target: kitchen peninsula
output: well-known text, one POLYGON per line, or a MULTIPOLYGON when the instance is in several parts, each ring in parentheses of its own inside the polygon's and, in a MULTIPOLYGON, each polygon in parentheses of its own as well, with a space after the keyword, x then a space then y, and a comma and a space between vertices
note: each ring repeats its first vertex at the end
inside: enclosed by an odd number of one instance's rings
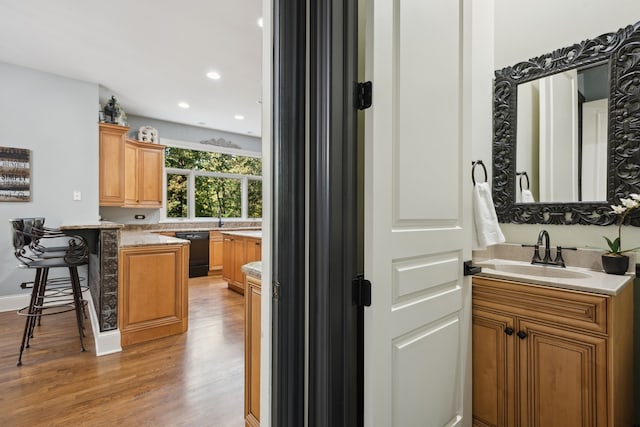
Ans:
POLYGON ((188 327, 188 283, 189 241, 154 233, 134 232, 124 231, 121 236, 119 256, 118 293, 119 327, 121 334, 121 342, 123 347, 128 345, 185 332, 188 327))

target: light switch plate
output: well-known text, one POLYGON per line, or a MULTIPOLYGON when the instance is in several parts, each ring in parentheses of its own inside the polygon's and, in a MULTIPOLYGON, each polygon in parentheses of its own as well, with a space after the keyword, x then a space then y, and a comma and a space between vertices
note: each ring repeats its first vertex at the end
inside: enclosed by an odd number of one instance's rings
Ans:
POLYGON ((80 201, 82 200, 82 196, 81 191, 73 191, 73 200, 76 201, 80 201))

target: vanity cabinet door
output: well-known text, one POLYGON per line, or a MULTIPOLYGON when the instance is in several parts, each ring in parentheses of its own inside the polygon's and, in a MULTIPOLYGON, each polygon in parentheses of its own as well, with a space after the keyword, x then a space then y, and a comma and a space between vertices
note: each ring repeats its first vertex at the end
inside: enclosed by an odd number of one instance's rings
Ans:
POLYGON ((600 336, 587 334, 532 320, 519 320, 517 330, 518 352, 519 356, 520 422, 521 427, 564 427, 607 426, 607 338, 600 336))
POLYGON ((472 338, 473 404, 473 425, 480 427, 506 427, 515 425, 516 410, 515 389, 515 347, 517 339, 515 335, 516 320, 514 316, 502 313, 474 308, 472 313, 472 338))

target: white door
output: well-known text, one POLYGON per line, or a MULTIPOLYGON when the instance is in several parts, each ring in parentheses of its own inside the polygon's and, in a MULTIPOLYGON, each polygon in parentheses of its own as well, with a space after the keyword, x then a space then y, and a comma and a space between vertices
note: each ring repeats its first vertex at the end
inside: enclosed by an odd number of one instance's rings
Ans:
POLYGON ((540 163, 539 176, 540 192, 539 196, 541 202, 578 201, 578 104, 577 71, 575 69, 540 79, 540 163))
POLYGON ((607 154, 608 112, 608 99, 606 98, 583 103, 582 108, 582 197, 581 201, 602 201, 607 200, 606 192, 607 176, 607 162, 608 158, 607 154))
POLYGON ((366 77, 373 82, 373 105, 365 114, 365 275, 372 283, 372 306, 365 309, 365 426, 398 427, 471 425, 470 405, 470 279, 462 276, 463 261, 471 256, 471 219, 470 215, 471 161, 469 156, 467 104, 470 87, 466 71, 471 52, 465 48, 469 42, 469 0, 373 0, 367 4, 366 77))

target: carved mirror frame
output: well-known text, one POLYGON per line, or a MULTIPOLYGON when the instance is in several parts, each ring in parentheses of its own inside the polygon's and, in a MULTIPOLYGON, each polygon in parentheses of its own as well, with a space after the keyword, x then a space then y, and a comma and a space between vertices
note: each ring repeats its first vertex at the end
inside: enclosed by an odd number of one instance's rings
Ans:
MULTIPOLYGON (((495 72, 493 123, 494 132, 493 145, 493 198, 499 222, 527 224, 580 224, 603 225, 613 224, 617 217, 609 214, 611 204, 619 204, 619 199, 631 193, 640 193, 640 22, 617 31, 575 44, 495 72), (608 119, 607 202, 571 202, 515 203, 516 179, 516 148, 517 86, 522 83, 575 68, 601 63, 608 61, 610 90, 608 119)), ((634 217, 629 220, 632 225, 640 226, 640 218, 634 217)))

